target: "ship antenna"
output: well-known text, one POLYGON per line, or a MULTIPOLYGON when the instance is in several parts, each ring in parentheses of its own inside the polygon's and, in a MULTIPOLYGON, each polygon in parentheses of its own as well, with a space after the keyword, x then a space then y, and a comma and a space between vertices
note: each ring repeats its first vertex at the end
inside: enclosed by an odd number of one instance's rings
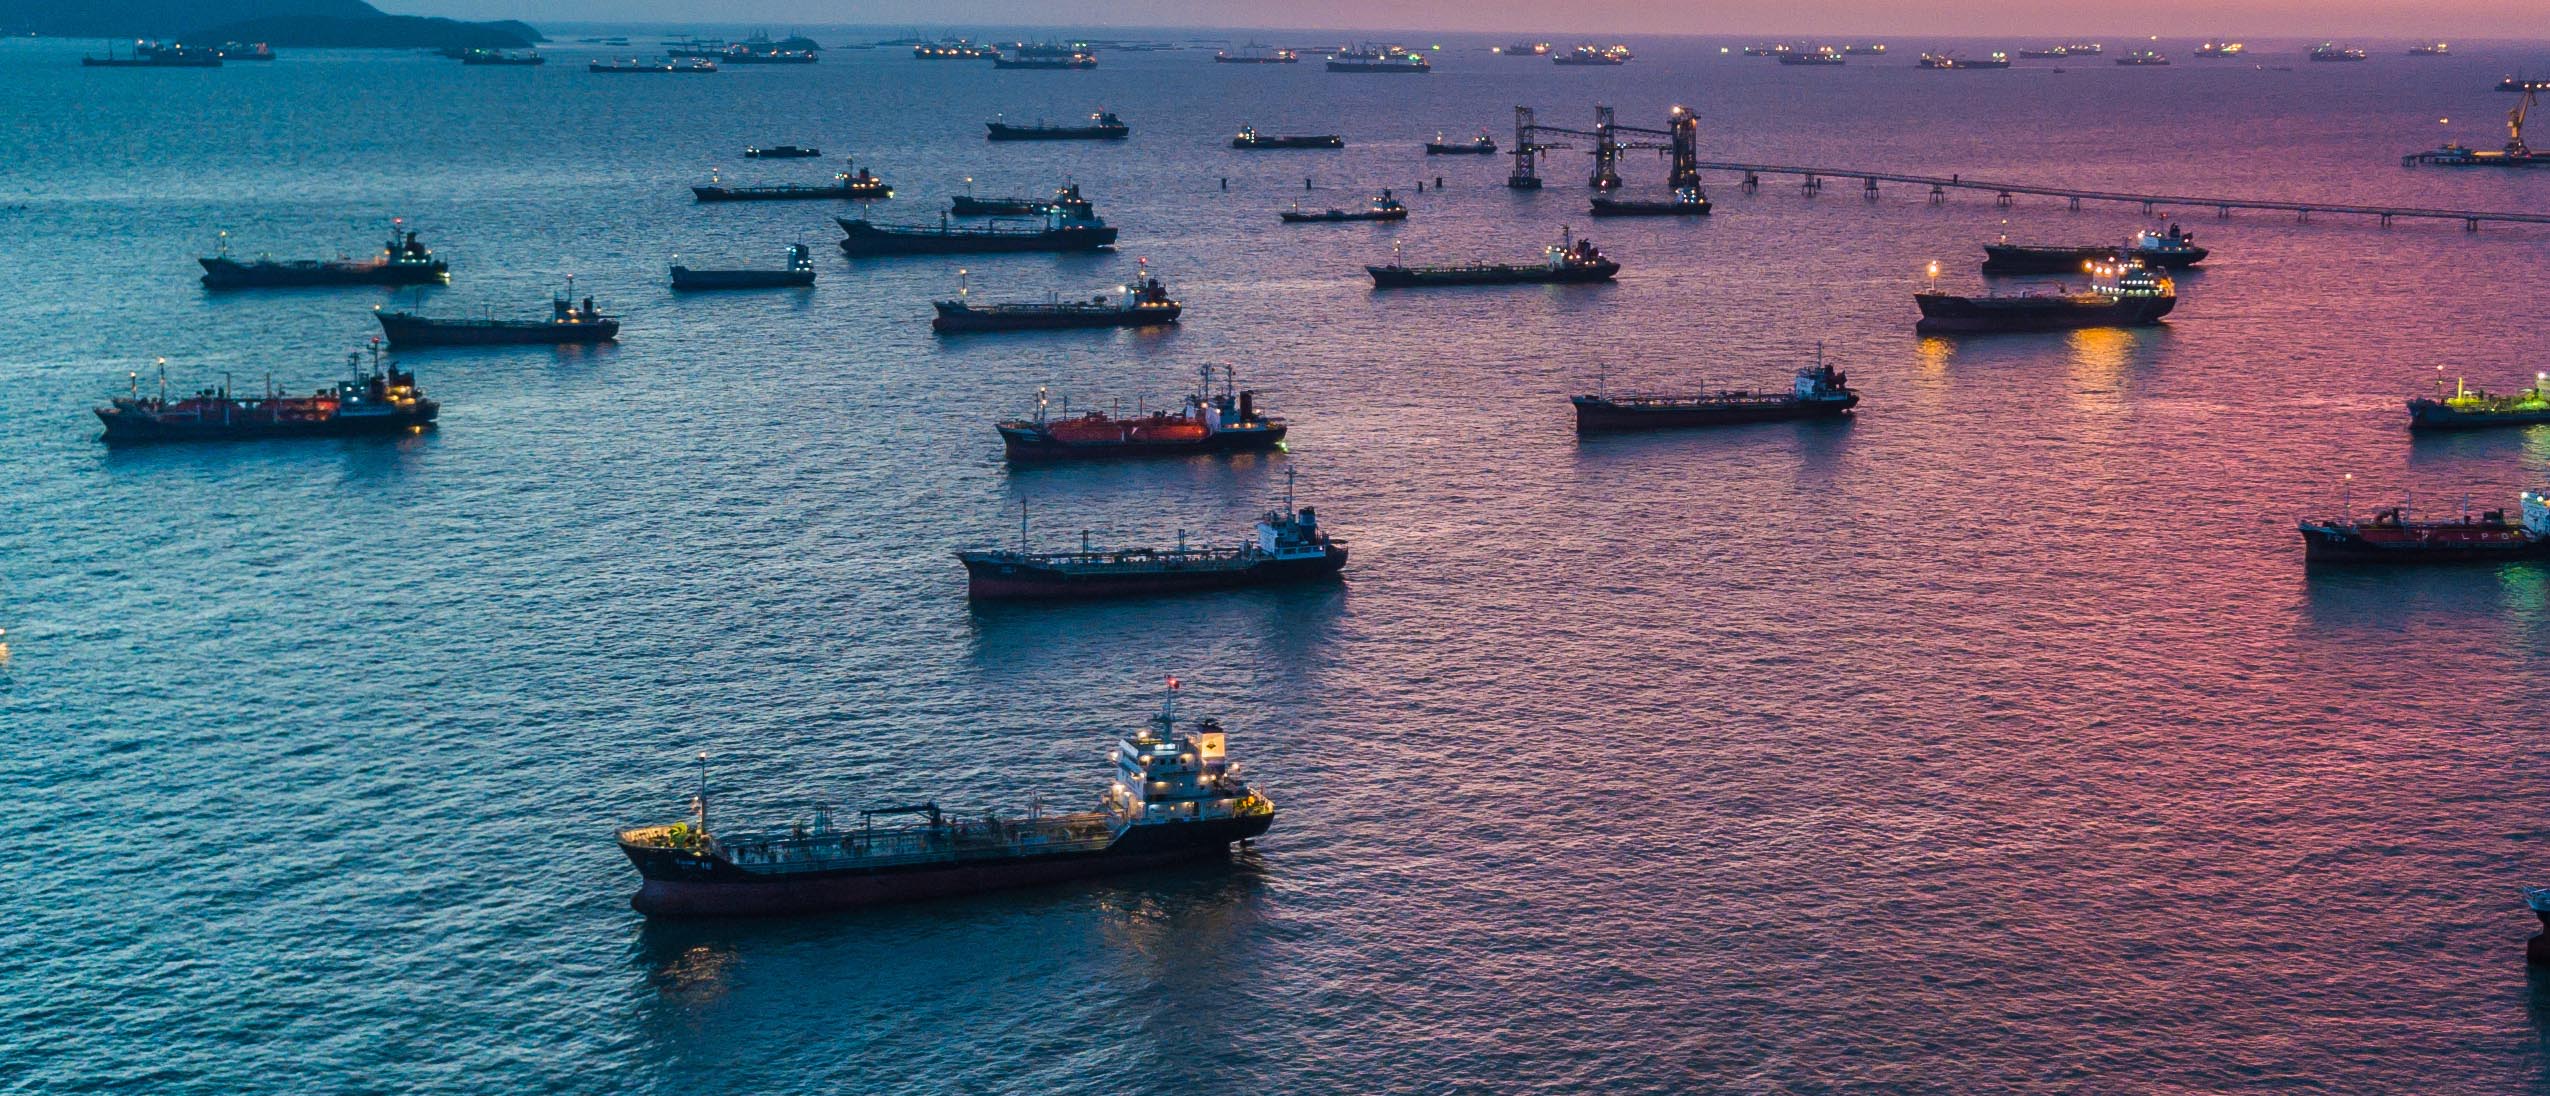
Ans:
POLYGON ((2345 474, 2343 478, 2342 497, 2342 515, 2347 520, 2351 520, 2352 513, 2351 504, 2351 496, 2352 472, 2345 474))
POLYGON ((703 835, 707 832, 709 791, 708 784, 708 755, 704 750, 697 753, 698 773, 698 784, 693 803, 693 808, 697 827, 703 835))
POLYGON ((159 397, 162 403, 165 404, 167 391, 166 360, 162 355, 155 360, 158 368, 159 392, 159 397))
POLYGON ((1297 470, 1288 464, 1286 471, 1286 485, 1285 508, 1288 518, 1295 513, 1294 498, 1294 482, 1297 476, 1297 470))
POLYGON ((1041 385, 1038 391, 1036 420, 1039 426, 1045 425, 1049 401, 1048 396, 1048 389, 1041 385))
POLYGON ((958 272, 960 283, 960 299, 968 298, 970 291, 970 273, 968 269, 961 267, 958 272))
POLYGON ((1021 513, 1020 524, 1020 546, 1019 551, 1022 556, 1028 553, 1028 517, 1029 507, 1028 500, 1022 496, 1020 500, 1021 513))

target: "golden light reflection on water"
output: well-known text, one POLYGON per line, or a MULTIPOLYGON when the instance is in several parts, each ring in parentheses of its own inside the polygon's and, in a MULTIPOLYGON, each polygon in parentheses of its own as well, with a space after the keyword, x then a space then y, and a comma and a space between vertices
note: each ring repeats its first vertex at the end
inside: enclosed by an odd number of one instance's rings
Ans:
POLYGON ((661 994, 700 1000, 721 997, 732 988, 731 983, 738 960, 733 949, 701 944, 685 948, 654 970, 650 979, 661 994))
POLYGON ((2079 410, 2113 414, 2124 413, 2124 379, 2134 341, 2133 336, 2119 328, 2089 328, 2072 331, 2066 339, 2070 365, 2069 376, 2074 407, 2079 410))
POLYGON ((1956 345, 1953 340, 1937 336, 1927 336, 1919 339, 1916 348, 1916 357, 1923 377, 1936 379, 1943 376, 1955 356, 1956 345))

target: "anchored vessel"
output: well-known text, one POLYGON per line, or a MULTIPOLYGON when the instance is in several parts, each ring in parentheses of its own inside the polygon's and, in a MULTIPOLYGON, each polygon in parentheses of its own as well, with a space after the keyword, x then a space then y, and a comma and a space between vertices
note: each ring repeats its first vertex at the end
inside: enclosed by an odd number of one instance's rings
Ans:
POLYGON ((434 346, 528 344, 585 344, 613 341, 620 327, 619 319, 599 313, 589 295, 578 305, 572 302, 572 278, 567 295, 553 298, 553 315, 547 319, 523 320, 484 318, 428 318, 405 312, 375 312, 376 317, 391 345, 434 346))
POLYGON ((588 64, 588 72, 604 74, 705 74, 718 72, 716 62, 703 58, 679 58, 663 61, 632 59, 617 61, 595 61, 588 64))
POLYGON ((1875 44, 1847 44, 1842 47, 1842 52, 1848 55, 1858 56, 1862 55, 1877 56, 1885 55, 1888 47, 1880 42, 1875 44))
POLYGON ((1914 294, 1922 315, 1915 328, 1921 333, 1969 333, 2064 330, 2097 327, 2151 325, 2173 310, 2177 298, 2173 280, 2140 265, 2097 264, 2091 272, 2095 278, 2090 293, 2033 293, 2013 295, 1964 296, 1928 290, 1914 294))
POLYGON ((1983 59, 1966 59, 1943 53, 1939 54, 1923 53, 1917 63, 1919 68, 1939 70, 2009 69, 2013 64, 2006 52, 1995 51, 1983 59))
POLYGON ((821 154, 819 149, 784 144, 772 146, 749 146, 744 151, 744 155, 749 158, 818 158, 821 154))
POLYGON ((1427 155, 1493 155, 1499 150, 1494 138, 1483 130, 1475 137, 1466 141, 1447 141, 1439 130, 1435 140, 1427 142, 1425 149, 1427 155))
POLYGON ((1385 266, 1366 266, 1377 288, 1461 285, 1532 283, 1583 283, 1612 280, 1620 266, 1602 255, 1589 239, 1571 241, 1563 236, 1562 243, 1545 248, 1543 262, 1532 264, 1507 264, 1476 262, 1463 264, 1414 267, 1396 264, 1385 266))
POLYGON ((2407 401, 2411 429, 2467 429, 2503 425, 2550 423, 2550 382, 2550 377, 2537 372, 2535 385, 2504 397, 2467 386, 2466 381, 2456 379, 2454 394, 2439 398, 2413 398, 2407 401))
POLYGON ((2122 261, 2137 261, 2152 268, 2183 269, 2197 265, 2211 253, 2195 243, 2193 235, 2174 223, 2165 231, 2145 229, 2121 246, 2094 245, 2084 246, 2011 244, 2006 235, 1984 247, 1987 256, 1980 270, 1986 274, 2051 274, 2084 272, 2122 261))
POLYGON ((1045 70, 1094 69, 1098 63, 1096 53, 1085 48, 1052 43, 1037 44, 1020 44, 1009 57, 995 53, 993 58, 996 69, 1041 69, 1045 70))
POLYGON ((840 245, 847 254, 863 256, 963 253, 1090 250, 1113 245, 1119 231, 1096 216, 1092 205, 1082 197, 1076 184, 1063 186, 1039 225, 1008 226, 997 223, 977 227, 952 225, 944 215, 936 226, 876 224, 863 219, 835 218, 846 234, 840 245))
POLYGON ((1000 56, 999 50, 993 46, 972 44, 961 38, 951 42, 914 44, 912 48, 913 58, 923 60, 997 60, 1000 56))
POLYGON ((95 409, 108 444, 390 434, 424 429, 434 421, 439 405, 418 390, 412 373, 381 366, 376 347, 369 372, 363 370, 361 354, 348 354, 351 377, 304 396, 289 396, 271 389, 257 397, 233 396, 227 383, 172 400, 166 393, 165 359, 160 360, 160 394, 145 398, 138 390, 138 374, 132 375, 128 395, 111 398, 109 406, 95 409))
POLYGON ((122 68, 217 68, 223 64, 223 54, 218 50, 172 44, 164 46, 148 41, 135 41, 126 57, 116 57, 111 41, 104 57, 83 55, 81 62, 84 67, 122 68))
POLYGON ((1847 386, 1847 377, 1825 362, 1819 345, 1816 364, 1797 370, 1790 393, 1737 390, 1686 396, 1644 395, 1583 395, 1571 397, 1579 433, 1703 426, 1780 420, 1838 417, 1847 413, 1859 402, 1859 394, 1847 386))
POLYGON ((546 58, 532 50, 513 51, 482 48, 473 48, 465 51, 459 59, 464 66, 545 66, 546 58))
POLYGON ((2173 222, 2165 232, 2143 228, 2124 248, 2125 257, 2151 267, 2176 270, 2193 267, 2209 256, 2209 250, 2195 243, 2193 235, 2173 222))
POLYGON ((2167 57, 2153 50, 2138 50, 2129 52, 2113 61, 2116 65, 2134 67, 2167 66, 2171 63, 2167 57))
POLYGON ((1394 197, 1391 189, 1385 188, 1369 202, 1365 209, 1352 211, 1333 208, 1324 211, 1306 212, 1297 208, 1279 212, 1279 219, 1285 223, 1371 221, 1395 221, 1407 219, 1408 209, 1394 197))
POLYGON ((226 232, 216 256, 197 259, 204 270, 201 283, 210 288, 221 289, 352 285, 412 285, 448 283, 448 266, 420 243, 415 232, 394 230, 378 256, 369 259, 303 260, 274 260, 263 258, 243 263, 228 257, 226 232))
POLYGON ((1049 419, 1047 392, 1039 389, 1035 418, 996 423, 1004 442, 1005 459, 1015 462, 1163 456, 1271 450, 1280 446, 1288 429, 1284 419, 1266 416, 1257 408, 1255 390, 1236 390, 1235 368, 1225 367, 1223 392, 1213 395, 1213 366, 1201 366, 1202 384, 1177 413, 1158 412, 1122 420, 1097 411, 1049 419))
POLYGON ((2534 92, 2550 90, 2550 79, 2536 80, 2507 76, 2496 85, 2496 90, 2501 92, 2518 93, 2530 91, 2534 92))
POLYGON ((1320 531, 1311 508, 1294 509, 1289 476, 1283 505, 1262 515, 1252 541, 1231 548, 1187 547, 1181 534, 1179 547, 1105 551, 1090 548, 1084 531, 1082 548, 1077 552, 1039 553, 1026 550, 1022 516, 1022 543, 1018 551, 981 549, 958 553, 968 572, 968 597, 978 600, 1029 599, 1070 599, 1235 588, 1328 579, 1337 576, 1347 561, 1347 547, 1320 531))
POLYGON ((2199 46, 2194 52, 2198 58, 2222 58, 2237 57, 2245 52, 2245 44, 2238 42, 2223 42, 2209 41, 2199 46))
POLYGON ((2370 522, 2358 522, 2350 515, 2332 520, 2301 520, 2298 527, 2305 544, 2306 561, 2361 563, 2429 563, 2496 562, 2550 559, 2550 496, 2537 489, 2520 494, 2521 522, 2510 520, 2503 510, 2489 510, 2474 518, 2466 514, 2449 521, 2413 521, 2407 506, 2378 508, 2370 522))
POLYGON ((1296 50, 1276 49, 1260 44, 1253 43, 1233 51, 1217 51, 1214 58, 1217 63, 1236 64, 1290 64, 1299 62, 1296 50))
POLYGON ((1328 72, 1422 74, 1430 72, 1430 62, 1418 52, 1393 45, 1342 50, 1326 59, 1325 67, 1328 72))
POLYGON ((2416 44, 2408 49, 2407 54, 2411 56, 2448 56, 2450 52, 2449 44, 2444 42, 2416 44))
POLYGON ((1673 188, 1669 199, 1661 201, 1633 199, 1598 194, 1590 199, 1590 213, 1595 216, 1663 216, 1708 215, 1713 207, 1700 186, 1694 184, 1673 188))
POLYGON ((695 269, 677 264, 670 267, 671 287, 676 290, 713 290, 811 286, 817 277, 808 249, 804 244, 790 245, 788 264, 781 269, 695 269))
POLYGON ((2368 59, 2369 53, 2361 48, 2341 47, 2331 43, 2324 43, 2309 50, 2309 61, 2325 63, 2343 63, 2362 62, 2368 59))
POLYGON ((994 141, 1061 140, 1119 140, 1129 136, 1129 127, 1111 112, 1096 112, 1088 116, 1091 124, 1075 126, 1051 126, 1040 123, 1030 126, 1010 125, 995 121, 986 123, 988 139, 994 141))
POLYGON ((1514 44, 1498 47, 1492 47, 1492 52, 1507 56, 1547 56, 1553 48, 1551 42, 1531 42, 1514 44))
POLYGON ((1843 54, 1831 47, 1819 47, 1812 50, 1790 49, 1775 53, 1778 63, 1789 66, 1835 66, 1847 64, 1847 59, 1843 54))
POLYGON ((1232 148, 1246 150, 1293 149, 1334 149, 1344 147, 1342 137, 1337 135, 1304 135, 1272 136, 1260 135, 1253 126, 1243 125, 1230 143, 1232 148))
POLYGON ((941 334, 974 332, 1146 326, 1176 322, 1182 311, 1181 303, 1171 298, 1160 280, 1147 274, 1147 265, 1132 285, 1119 286, 1115 295, 1098 294, 1086 301, 1006 302, 974 305, 962 289, 958 299, 932 302, 937 314, 931 328, 941 334))
POLYGON ((1614 66, 1624 64, 1633 57, 1626 45, 1616 45, 1609 47, 1600 47, 1593 45, 1579 45, 1566 52, 1552 56, 1552 63, 1561 66, 1614 66))
POLYGON ((812 823, 733 831, 711 828, 705 762, 690 821, 620 830, 616 841, 644 880, 630 904, 648 916, 722 916, 808 913, 888 902, 944 897, 1127 872, 1211 856, 1266 833, 1276 817, 1273 802, 1250 786, 1227 754, 1227 732, 1212 718, 1179 724, 1174 680, 1168 701, 1144 728, 1122 737, 1112 753, 1115 775, 1094 811, 1047 815, 1038 803, 1022 816, 960 817, 943 812, 935 802, 862 810, 856 828, 837 828, 827 807, 817 806, 812 823), (914 822, 880 824, 879 819, 914 818, 914 822))
POLYGON ((2531 150, 2525 140, 2523 130, 2529 111, 2536 102, 2537 89, 2527 85, 2521 91, 2521 98, 2508 115, 2508 139, 2501 150, 2474 150, 2456 143, 2449 143, 2437 149, 2402 157, 2402 165, 2532 167, 2550 166, 2550 153, 2531 150))
POLYGON ((890 185, 864 168, 855 168, 853 161, 845 159, 844 171, 835 174, 834 183, 823 185, 789 185, 733 187, 716 184, 692 187, 696 200, 702 202, 832 199, 867 200, 890 198, 894 192, 890 185))

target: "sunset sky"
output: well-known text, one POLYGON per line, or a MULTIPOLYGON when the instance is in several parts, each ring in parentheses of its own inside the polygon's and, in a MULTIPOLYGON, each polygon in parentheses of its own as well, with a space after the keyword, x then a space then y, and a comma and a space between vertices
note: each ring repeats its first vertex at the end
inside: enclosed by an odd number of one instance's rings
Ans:
POLYGON ((2439 0, 2414 4, 2391 0, 2224 0, 2163 0, 2126 6, 2078 1, 2011 3, 2000 0, 1838 0, 1816 4, 1642 2, 1603 0, 1554 5, 1538 0, 1300 0, 1280 5, 1219 0, 987 0, 954 4, 912 0, 730 0, 714 4, 693 0, 377 0, 384 10, 474 18, 800 25, 865 24, 900 26, 1212 26, 1616 34, 2050 34, 2338 37, 2550 37, 2550 19, 2541 0, 2439 0))

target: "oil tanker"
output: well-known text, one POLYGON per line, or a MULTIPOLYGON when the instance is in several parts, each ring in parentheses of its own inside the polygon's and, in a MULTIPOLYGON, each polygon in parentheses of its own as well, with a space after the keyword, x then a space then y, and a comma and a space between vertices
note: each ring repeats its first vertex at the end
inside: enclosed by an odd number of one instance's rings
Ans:
POLYGON ((1007 460, 1017 463, 1126 457, 1146 457, 1272 450, 1283 444, 1288 428, 1284 419, 1264 415, 1257 406, 1255 390, 1236 390, 1235 367, 1224 367, 1223 392, 1214 395, 1214 367, 1200 367, 1202 385, 1177 412, 1162 411, 1130 418, 1116 418, 1097 410, 1071 417, 1067 403, 1060 417, 1050 417, 1047 391, 1039 389, 1034 418, 997 422, 1007 460))
POLYGON ((1012 125, 996 121, 987 122, 987 139, 992 141, 1075 140, 1121 140, 1129 137, 1130 128, 1112 112, 1098 112, 1090 115, 1088 125, 1063 126, 1038 123, 1034 125, 1012 125))
POLYGON ((572 277, 567 296, 553 297, 551 317, 535 320, 485 318, 428 318, 405 312, 374 312, 383 332, 392 345, 450 346, 455 345, 580 344, 614 341, 621 325, 617 318, 599 313, 592 296, 585 297, 580 306, 572 302, 572 277))
POLYGON ((1146 548, 1107 551, 1090 547, 1086 531, 1079 551, 1052 553, 1030 552, 1025 540, 1025 517, 1021 518, 1021 544, 1017 550, 977 549, 958 553, 968 573, 968 597, 975 600, 1056 600, 1169 593, 1283 584, 1336 578, 1347 561, 1347 546, 1323 533, 1311 508, 1294 509, 1289 470, 1283 504, 1260 517, 1253 540, 1234 547, 1187 547, 1182 533, 1177 548, 1146 548))
POLYGON ((1543 262, 1530 264, 1472 263, 1412 267, 1395 263, 1385 266, 1366 266, 1378 289, 1432 286, 1536 283, 1586 283, 1612 280, 1620 265, 1604 256, 1590 240, 1562 238, 1562 243, 1544 248, 1543 262))
POLYGON ((958 299, 932 302, 937 314, 932 321, 933 331, 942 334, 1007 331, 1152 326, 1177 322, 1183 306, 1169 295, 1162 282, 1147 273, 1147 268, 1132 284, 1118 287, 1116 295, 1097 294, 1088 300, 973 303, 964 289, 958 299))
POLYGON ((1217 856, 1266 833, 1275 820, 1275 804, 1251 786, 1228 754, 1227 731, 1213 718, 1181 723, 1176 710, 1176 679, 1160 712, 1117 742, 1111 756, 1116 771, 1093 811, 1047 814, 1038 802, 1023 813, 958 816, 932 802, 860 810, 854 825, 839 825, 826 804, 813 807, 812 818, 759 829, 728 830, 712 824, 705 754, 689 821, 620 830, 615 840, 643 880, 630 905, 649 917, 706 917, 799 914, 962 895, 1136 871, 1217 856))
POLYGON ((963 226, 950 224, 944 214, 938 225, 879 224, 860 218, 835 218, 846 235, 838 244, 846 254, 857 256, 1092 250, 1113 245, 1119 231, 1095 215, 1093 205, 1082 196, 1076 183, 1064 186, 1046 211, 1042 224, 963 226))
POLYGON ((1844 416, 1861 401, 1859 394, 1848 386, 1847 377, 1823 360, 1820 346, 1816 364, 1797 370, 1790 393, 1731 390, 1684 396, 1596 395, 1572 397, 1579 433, 1587 433, 1715 425, 1844 416))
POLYGON ((415 232, 394 230, 379 254, 368 259, 302 260, 273 260, 262 257, 248 263, 229 258, 225 231, 217 255, 197 259, 203 269, 202 284, 209 288, 224 289, 358 285, 384 285, 399 286, 449 283, 448 265, 422 245, 415 232))
POLYGON ((696 201, 705 202, 844 199, 849 200, 873 200, 891 198, 894 193, 892 186, 864 168, 856 168, 845 159, 844 170, 835 174, 833 183, 813 185, 729 186, 714 181, 709 185, 692 187, 696 201))
POLYGON ((671 287, 676 290, 689 291, 789 287, 806 287, 815 284, 816 273, 809 249, 803 243, 789 246, 787 266, 777 269, 738 268, 734 269, 699 269, 676 264, 670 267, 671 287))
POLYGON ((109 406, 95 409, 108 444, 401 434, 430 428, 440 406, 417 389, 413 373, 381 366, 376 347, 370 371, 363 370, 361 354, 349 354, 350 380, 337 382, 306 396, 292 396, 269 389, 260 396, 234 396, 227 383, 173 399, 167 394, 165 360, 160 361, 160 392, 153 397, 140 394, 136 372, 127 395, 110 399, 109 406))
POLYGON ((2521 521, 2510 520, 2503 510, 2489 510, 2474 518, 2466 514, 2447 521, 2416 521, 2407 506, 2378 508, 2370 521, 2358 521, 2351 515, 2335 519, 2305 519, 2298 523, 2307 562, 2366 563, 2482 563, 2550 560, 2550 493, 2534 489, 2520 494, 2521 521))
POLYGON ((2174 281, 2138 264, 2129 267, 2101 264, 2093 272, 2097 279, 2088 293, 2028 293, 2009 295, 1966 296, 1928 290, 1914 294, 1921 314, 1915 330, 1921 333, 1977 333, 2068 330, 2085 328, 2153 325, 2174 308, 2177 299, 2174 281))
POLYGON ((2550 380, 2550 376, 2537 372, 2534 386, 2504 397, 2469 387, 2463 379, 2456 379, 2454 394, 2438 398, 2413 398, 2407 401, 2411 428, 2431 430, 2480 428, 2490 426, 2550 423, 2550 380))

